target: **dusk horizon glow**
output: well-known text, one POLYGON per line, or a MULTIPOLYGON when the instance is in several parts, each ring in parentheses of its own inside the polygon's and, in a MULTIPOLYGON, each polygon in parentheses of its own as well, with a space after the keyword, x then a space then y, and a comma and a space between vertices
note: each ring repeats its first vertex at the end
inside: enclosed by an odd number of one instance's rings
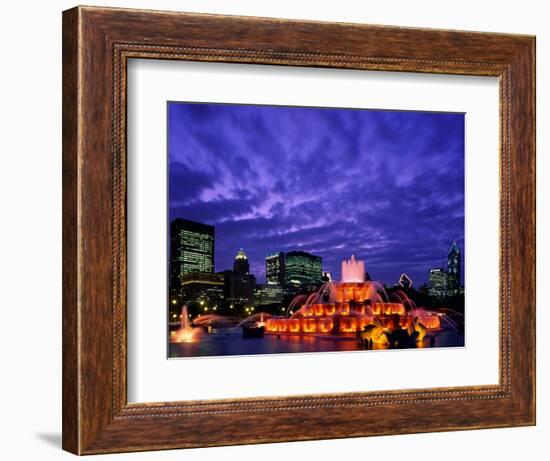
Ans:
POLYGON ((181 218, 212 225, 215 229, 215 272, 231 269, 236 253, 243 247, 258 283, 265 283, 265 256, 275 252, 304 251, 323 257, 323 269, 339 281, 341 261, 352 256, 365 261, 365 268, 373 280, 393 285, 405 272, 417 287, 427 282, 428 270, 435 267, 446 267, 447 252, 455 240, 462 253, 462 282, 464 278, 464 114, 405 111, 168 102, 169 221, 181 218))

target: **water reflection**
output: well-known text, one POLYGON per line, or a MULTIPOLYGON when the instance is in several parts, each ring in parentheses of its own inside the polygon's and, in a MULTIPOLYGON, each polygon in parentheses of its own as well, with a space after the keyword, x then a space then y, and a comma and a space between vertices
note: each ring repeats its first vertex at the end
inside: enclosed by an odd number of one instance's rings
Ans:
MULTIPOLYGON (((370 349, 363 345, 354 337, 349 336, 343 337, 335 337, 328 335, 266 335, 261 338, 243 338, 241 329, 227 328, 212 329, 210 333, 201 328, 197 328, 193 342, 169 343, 169 357, 173 358, 180 357, 194 357, 240 355, 275 354, 286 353, 356 351, 370 349)), ((464 336, 454 331, 443 331, 435 335, 427 335, 413 347, 419 348, 436 347, 457 347, 464 346, 464 336)), ((387 345, 374 343, 372 346, 372 350, 388 349, 387 345)))

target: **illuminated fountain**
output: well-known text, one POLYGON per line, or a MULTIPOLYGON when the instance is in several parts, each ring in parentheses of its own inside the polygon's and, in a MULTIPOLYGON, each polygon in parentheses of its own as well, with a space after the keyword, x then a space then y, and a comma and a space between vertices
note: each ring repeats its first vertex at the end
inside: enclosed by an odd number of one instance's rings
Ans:
POLYGON ((198 316, 191 320, 189 318, 188 308, 185 304, 181 309, 180 320, 180 327, 178 330, 170 332, 170 342, 177 343, 187 343, 206 340, 203 333, 201 336, 201 331, 204 333, 210 333, 216 328, 223 328, 229 325, 234 325, 238 320, 233 317, 228 317, 214 314, 198 316))
POLYGON ((259 338, 263 337, 265 330, 266 322, 271 316, 269 313, 260 312, 251 315, 240 322, 235 328, 242 328, 243 338, 259 338))
POLYGON ((265 326, 265 321, 272 317, 271 314, 263 312, 258 312, 247 317, 235 326, 235 328, 246 326, 250 326, 261 327, 265 326))
POLYGON ((365 261, 357 261, 353 255, 350 259, 342 261, 342 278, 340 282, 327 282, 316 291, 308 296, 298 295, 289 306, 286 317, 272 317, 265 320, 265 332, 273 334, 308 334, 345 336, 356 335, 363 341, 381 344, 390 344, 398 341, 393 339, 397 333, 406 332, 410 338, 421 341, 427 332, 441 329, 440 314, 419 307, 400 289, 389 296, 381 283, 372 281, 365 281, 365 261))
POLYGON ((208 314, 206 315, 200 315, 194 318, 192 322, 193 327, 194 326, 209 327, 222 325, 233 324, 238 320, 233 317, 228 317, 220 315, 212 314, 208 314))
POLYGON ((187 306, 183 305, 180 316, 180 327, 174 334, 173 342, 193 342, 195 332, 189 321, 187 306))

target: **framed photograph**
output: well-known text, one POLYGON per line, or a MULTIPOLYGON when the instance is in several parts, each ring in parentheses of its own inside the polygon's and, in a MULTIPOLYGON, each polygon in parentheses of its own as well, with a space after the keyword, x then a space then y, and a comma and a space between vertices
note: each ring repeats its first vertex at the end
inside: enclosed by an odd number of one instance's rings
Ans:
POLYGON ((464 239, 464 114, 410 111, 168 102, 169 304, 169 358, 234 355, 348 351, 465 346, 465 314, 462 266, 464 239), (370 263, 367 272, 365 262, 349 252, 364 253, 370 263))
POLYGON ((531 36, 88 7, 79 7, 63 12, 63 449, 78 454, 85 454, 532 425, 535 420, 535 41, 531 36))

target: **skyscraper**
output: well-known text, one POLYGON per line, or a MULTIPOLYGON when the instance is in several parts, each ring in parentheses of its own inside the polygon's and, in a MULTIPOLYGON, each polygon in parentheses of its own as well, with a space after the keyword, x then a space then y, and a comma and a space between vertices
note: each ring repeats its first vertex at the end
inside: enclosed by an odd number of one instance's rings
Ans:
POLYGON ((248 259, 243 249, 240 249, 234 260, 233 270, 223 271, 224 281, 224 290, 225 300, 237 306, 252 306, 254 302, 254 291, 256 283, 255 276, 249 273, 249 264, 248 259))
POLYGON ((301 286, 305 288, 310 287, 314 287, 322 282, 322 258, 302 251, 294 251, 286 253, 285 262, 285 284, 288 285, 301 286))
POLYGON ((239 273, 237 274, 245 275, 249 273, 250 268, 248 260, 246 255, 243 249, 241 248, 237 254, 234 260, 234 272, 239 273))
POLYGON ((456 242, 454 242, 448 252, 447 277, 448 295, 451 296, 458 294, 460 289, 460 281, 461 259, 460 250, 456 242))
POLYGON ((398 283, 398 285, 407 290, 408 289, 412 288, 413 284, 412 280, 410 278, 407 274, 403 273, 400 277, 398 283))
POLYGON ((435 268, 429 270, 428 292, 430 296, 440 299, 447 296, 447 288, 448 284, 447 279, 447 272, 442 268, 435 268))
POLYGON ((285 282, 285 256, 283 252, 278 252, 267 255, 265 261, 266 263, 266 280, 267 284, 272 284, 283 285, 285 282))
POLYGON ((195 272, 208 273, 214 273, 214 251, 215 231, 213 226, 178 218, 171 222, 170 259, 171 291, 180 289, 183 275, 195 272))

